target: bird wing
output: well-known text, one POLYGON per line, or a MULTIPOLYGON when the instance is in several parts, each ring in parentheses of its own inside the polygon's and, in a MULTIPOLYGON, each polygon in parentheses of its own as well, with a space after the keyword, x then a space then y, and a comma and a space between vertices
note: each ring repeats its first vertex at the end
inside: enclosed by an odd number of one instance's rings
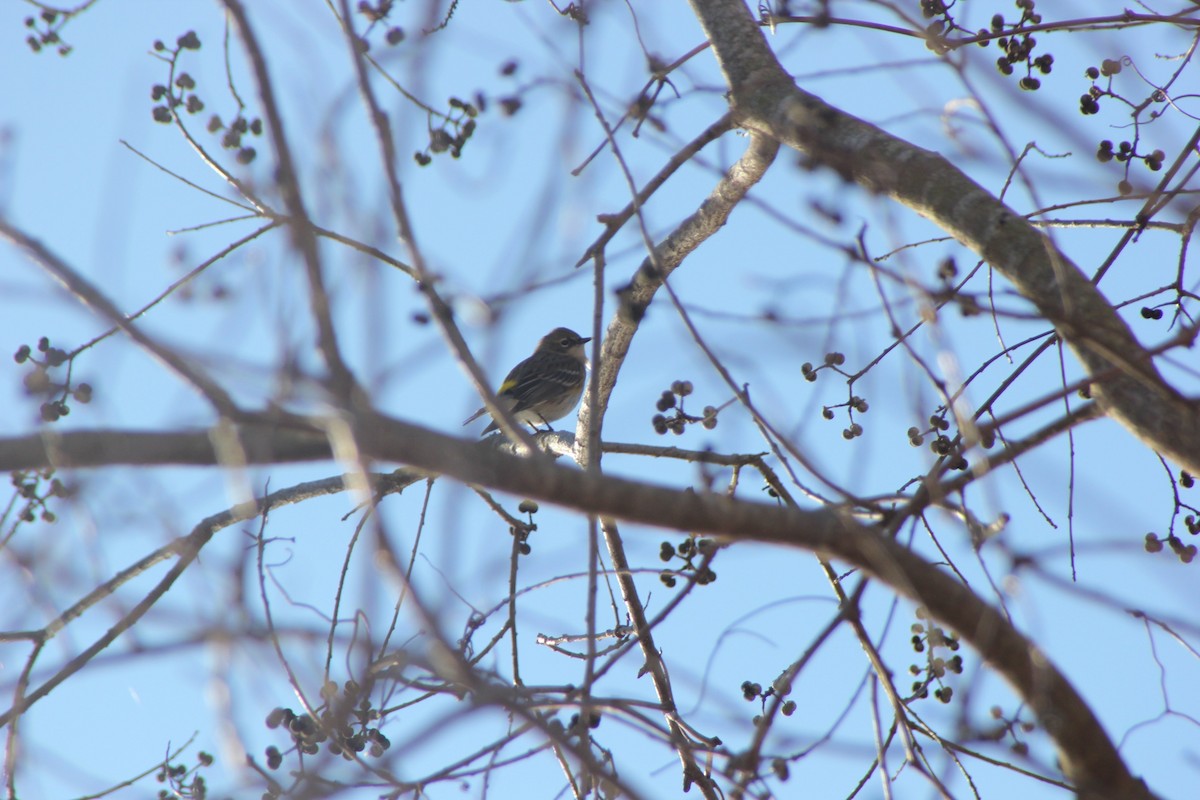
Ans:
POLYGON ((531 363, 534 359, 528 359, 520 364, 511 372, 502 385, 499 393, 514 398, 513 414, 559 397, 563 389, 577 387, 584 378, 584 370, 580 363, 568 355, 555 356, 543 356, 534 367, 531 363))

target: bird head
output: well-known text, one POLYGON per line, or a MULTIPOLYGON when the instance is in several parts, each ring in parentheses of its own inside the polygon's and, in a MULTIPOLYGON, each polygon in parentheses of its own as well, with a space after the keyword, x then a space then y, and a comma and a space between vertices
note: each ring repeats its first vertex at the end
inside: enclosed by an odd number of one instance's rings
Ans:
POLYGON ((546 351, 568 355, 578 358, 584 358, 583 345, 590 341, 590 337, 582 337, 570 329, 563 327, 558 327, 542 338, 538 346, 538 351, 546 351))

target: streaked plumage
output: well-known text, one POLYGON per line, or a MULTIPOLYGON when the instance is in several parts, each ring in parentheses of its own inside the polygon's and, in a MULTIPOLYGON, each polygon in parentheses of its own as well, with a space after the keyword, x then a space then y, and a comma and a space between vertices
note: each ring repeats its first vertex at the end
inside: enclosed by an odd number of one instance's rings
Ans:
MULTIPOLYGON (((541 339, 533 355, 517 364, 509 373, 497 392, 498 400, 508 405, 517 421, 535 428, 549 424, 569 414, 579 402, 585 383, 587 361, 583 345, 590 341, 567 328, 558 327, 541 339)), ((487 409, 481 408, 462 423, 468 424, 484 414, 487 409)), ((493 419, 481 433, 486 434, 499 428, 493 419)))

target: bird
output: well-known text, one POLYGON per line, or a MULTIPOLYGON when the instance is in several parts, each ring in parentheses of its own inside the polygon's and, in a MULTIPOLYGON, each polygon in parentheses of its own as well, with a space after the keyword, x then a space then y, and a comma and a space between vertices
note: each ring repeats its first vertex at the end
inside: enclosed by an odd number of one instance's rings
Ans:
MULTIPOLYGON (((506 406, 517 422, 536 428, 543 424, 549 428, 551 423, 569 414, 579 401, 583 390, 588 362, 583 347, 591 338, 581 336, 569 328, 557 327, 540 340, 533 354, 519 363, 510 371, 497 392, 497 399, 506 406)), ((486 408, 481 408, 464 421, 464 427, 486 413, 486 408)), ((480 435, 485 435, 499 428, 498 423, 493 419, 480 435)))

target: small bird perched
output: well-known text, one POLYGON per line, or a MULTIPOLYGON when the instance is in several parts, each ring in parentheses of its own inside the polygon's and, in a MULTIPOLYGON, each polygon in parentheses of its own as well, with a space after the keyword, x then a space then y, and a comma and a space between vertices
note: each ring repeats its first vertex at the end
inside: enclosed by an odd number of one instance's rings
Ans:
MULTIPOLYGON (((583 345, 592 340, 560 326, 543 337, 532 355, 519 363, 511 370, 497 392, 497 399, 508 407, 517 422, 536 428, 542 424, 546 425, 569 414, 579 401, 584 387, 587 363, 583 345)), ((481 408, 464 421, 465 426, 483 415, 487 409, 481 408)), ((493 419, 480 435, 499 429, 498 423, 493 419)))

